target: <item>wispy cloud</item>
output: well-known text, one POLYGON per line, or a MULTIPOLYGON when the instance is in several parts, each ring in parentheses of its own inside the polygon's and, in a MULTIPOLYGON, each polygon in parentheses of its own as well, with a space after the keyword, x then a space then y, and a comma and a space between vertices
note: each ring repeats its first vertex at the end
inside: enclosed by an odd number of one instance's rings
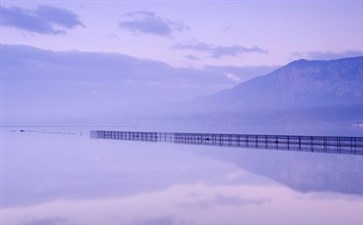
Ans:
POLYGON ((150 219, 146 219, 141 221, 134 221, 133 224, 138 225, 165 225, 176 224, 176 222, 172 217, 168 217, 166 216, 164 217, 159 217, 150 219))
POLYGON ((242 55, 240 54, 251 53, 267 53, 267 50, 262 49, 256 46, 252 47, 246 47, 238 45, 232 45, 228 46, 218 45, 209 44, 201 42, 194 42, 190 43, 178 44, 174 46, 174 49, 189 50, 195 51, 196 52, 205 53, 209 56, 217 59, 226 56, 232 56, 234 57, 242 55))
POLYGON ((280 67, 278 66, 263 66, 265 65, 257 66, 212 66, 208 65, 210 66, 205 66, 204 69, 206 70, 223 73, 226 77, 226 78, 239 82, 243 82, 258 76, 266 75, 267 74, 280 67))
POLYGON ((172 21, 168 19, 163 18, 159 16, 154 13, 145 11, 136 11, 134 12, 130 12, 124 15, 125 18, 119 23, 119 27, 126 30, 130 31, 135 34, 140 34, 140 33, 156 35, 161 36, 169 36, 173 34, 171 33, 177 32, 181 32, 189 29, 184 23, 180 22, 172 21))
POLYGON ((59 224, 71 225, 68 222, 68 220, 63 218, 49 218, 45 219, 41 219, 32 221, 30 222, 20 224, 22 225, 61 225, 59 224))
POLYGON ((126 55, 110 53, 73 51, 53 51, 36 48, 30 46, 14 45, 0 45, 3 54, 2 67, 4 87, 3 91, 8 97, 3 100, 5 120, 9 121, 24 120, 42 118, 52 120, 58 116, 64 118, 68 117, 81 118, 85 115, 101 113, 107 111, 114 115, 118 113, 142 112, 150 105, 159 102, 173 102, 191 100, 197 96, 209 94, 224 89, 234 87, 238 82, 226 77, 224 72, 216 70, 173 67, 163 62, 133 57, 126 55))
POLYGON ((200 58, 194 55, 188 55, 184 56, 184 57, 190 60, 200 60, 200 58))
POLYGON ((4 82, 8 79, 30 82, 34 86, 38 83, 40 84, 48 82, 59 84, 83 85, 85 83, 105 87, 108 93, 112 86, 124 87, 124 92, 120 92, 120 88, 116 88, 118 95, 121 94, 120 98, 130 99, 129 92, 134 98, 143 99, 151 98, 156 99, 169 98, 182 99, 191 98, 200 94, 204 94, 209 93, 233 86, 236 82, 227 78, 222 71, 209 69, 177 68, 169 65, 160 61, 137 58, 126 55, 95 52, 65 51, 60 52, 44 50, 28 46, 14 45, 1 45, 1 49, 5 57, 2 63, 4 75, 4 82), (150 89, 151 94, 147 95, 147 89, 150 89))
POLYGON ((126 55, 113 53, 73 51, 51 51, 23 45, 0 45, 1 50, 3 54, 2 67, 4 87, 3 91, 8 97, 3 100, 4 115, 5 121, 24 121, 42 118, 51 121, 56 118, 84 118, 85 114, 109 113, 113 115, 140 112, 144 112, 149 106, 159 102, 174 102, 191 100, 197 96, 210 94, 224 89, 231 88, 238 83, 259 75, 265 74, 274 68, 264 67, 207 66, 199 69, 174 67, 160 61, 138 58, 126 55))
POLYGON ((177 204, 177 207, 184 208, 191 208, 206 209, 215 206, 237 206, 237 207, 249 205, 260 205, 268 203, 270 201, 267 199, 252 199, 242 198, 239 196, 235 195, 229 196, 219 194, 215 194, 214 198, 198 201, 190 202, 186 202, 177 204))
POLYGON ((363 56, 363 51, 355 50, 348 50, 346 51, 337 52, 329 51, 315 51, 301 52, 297 52, 293 53, 293 58, 303 58, 315 60, 330 60, 342 58, 346 58, 359 56, 363 56))
POLYGON ((78 16, 74 13, 65 9, 58 8, 44 5, 40 5, 35 12, 36 14, 41 17, 48 20, 50 22, 58 25, 65 28, 73 28, 77 26, 85 26, 78 20, 78 16))
POLYGON ((64 34, 66 31, 63 29, 69 29, 73 28, 77 26, 85 27, 79 20, 76 14, 68 10, 51 6, 40 5, 35 9, 26 9, 18 7, 8 7, 10 8, 1 7, 2 20, 0 21, 1 26, 13 27, 19 29, 34 33, 47 34, 55 35, 56 34, 64 34))

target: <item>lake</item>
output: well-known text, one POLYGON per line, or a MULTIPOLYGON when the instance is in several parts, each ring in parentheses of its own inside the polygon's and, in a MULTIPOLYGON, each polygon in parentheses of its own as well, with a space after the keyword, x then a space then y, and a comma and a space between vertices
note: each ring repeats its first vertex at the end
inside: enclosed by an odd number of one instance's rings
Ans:
POLYGON ((20 128, 3 128, 1 152, 2 160, 2 225, 98 225, 102 224, 175 225, 277 224, 339 225, 343 224, 358 225, 363 224, 363 156, 300 152, 277 151, 206 146, 201 146, 94 139, 88 137, 88 128, 24 128, 26 132, 20 132, 20 128))

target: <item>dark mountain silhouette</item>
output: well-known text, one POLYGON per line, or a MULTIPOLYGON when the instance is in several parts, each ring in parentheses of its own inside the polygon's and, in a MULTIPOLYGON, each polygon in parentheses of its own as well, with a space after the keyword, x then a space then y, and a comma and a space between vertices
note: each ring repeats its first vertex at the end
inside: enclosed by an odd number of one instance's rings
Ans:
POLYGON ((355 57, 326 61, 320 61, 300 60, 294 61, 266 75, 255 78, 240 84, 231 89, 225 90, 212 95, 199 97, 191 103, 192 113, 202 115, 208 115, 208 118, 236 121, 243 123, 266 123, 300 122, 304 123, 309 122, 363 122, 363 57, 355 57))

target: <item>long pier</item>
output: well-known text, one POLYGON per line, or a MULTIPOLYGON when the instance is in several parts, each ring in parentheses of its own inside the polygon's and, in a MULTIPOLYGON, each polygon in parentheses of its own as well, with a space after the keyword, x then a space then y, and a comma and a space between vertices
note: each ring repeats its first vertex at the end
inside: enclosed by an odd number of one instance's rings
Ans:
POLYGON ((363 137, 347 137, 325 136, 301 136, 279 135, 236 134, 197 133, 158 132, 117 131, 116 131, 94 130, 90 132, 90 138, 137 141, 156 142, 164 142, 182 144, 204 145, 243 148, 268 149, 310 152, 331 153, 344 154, 363 155, 363 137))

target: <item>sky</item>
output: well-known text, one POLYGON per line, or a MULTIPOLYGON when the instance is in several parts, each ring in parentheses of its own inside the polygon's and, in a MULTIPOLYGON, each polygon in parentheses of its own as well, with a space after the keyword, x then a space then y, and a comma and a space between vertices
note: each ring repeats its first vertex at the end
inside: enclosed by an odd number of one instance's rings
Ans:
POLYGON ((159 1, 22 1, 2 1, 2 31, 1 43, 29 45, 50 50, 71 50, 120 53, 142 58, 157 60, 179 67, 201 67, 207 65, 233 65, 238 66, 283 65, 296 58, 331 58, 340 55, 346 56, 363 53, 363 30, 361 21, 363 21, 363 2, 355 1, 328 1, 324 2, 312 1, 259 1, 255 2, 237 1, 177 1, 173 2, 159 1))
POLYGON ((76 112, 81 115, 90 111, 112 111, 138 103, 143 105, 158 102, 188 101, 200 95, 208 95, 229 88, 254 77, 267 74, 280 66, 301 58, 325 60, 363 55, 363 1, 80 1, 64 0, 62 1, 1 1, 1 55, 2 99, 5 115, 20 118, 32 116, 41 117, 59 112, 66 117, 76 112))

